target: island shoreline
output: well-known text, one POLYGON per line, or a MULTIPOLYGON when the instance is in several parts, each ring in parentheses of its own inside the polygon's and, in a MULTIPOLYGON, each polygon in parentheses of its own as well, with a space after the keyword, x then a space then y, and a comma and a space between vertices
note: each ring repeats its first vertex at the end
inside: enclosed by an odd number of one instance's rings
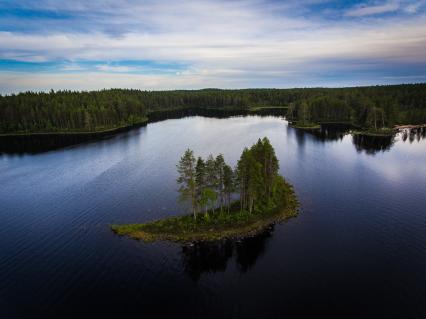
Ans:
MULTIPOLYGON (((224 226, 215 227, 213 222, 207 228, 195 230, 188 232, 159 232, 146 230, 146 228, 159 223, 163 223, 178 224, 180 220, 184 222, 193 217, 191 215, 187 215, 165 218, 142 224, 132 224, 110 225, 111 230, 116 234, 145 242, 168 241, 182 243, 207 242, 218 241, 228 239, 239 239, 253 236, 261 232, 269 226, 286 221, 298 215, 299 209, 299 203, 293 188, 290 184, 286 183, 287 198, 284 205, 275 208, 273 211, 261 213, 252 213, 252 220, 246 223, 235 225, 231 222, 224 226)), ((237 215, 241 212, 235 211, 235 207, 239 206, 239 201, 234 202, 234 210, 230 212, 221 212, 217 210, 208 217, 214 221, 217 216, 232 215, 237 215)), ((199 216, 200 219, 205 216, 199 216)))

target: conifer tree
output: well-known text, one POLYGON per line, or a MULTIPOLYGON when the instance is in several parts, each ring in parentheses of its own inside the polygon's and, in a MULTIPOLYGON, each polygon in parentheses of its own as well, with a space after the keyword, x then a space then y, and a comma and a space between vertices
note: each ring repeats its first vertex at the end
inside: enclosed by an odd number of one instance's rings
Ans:
POLYGON ((236 175, 237 173, 236 182, 236 183, 239 189, 240 197, 240 209, 241 211, 245 209, 246 207, 247 189, 248 169, 247 162, 247 158, 249 154, 249 152, 248 148, 244 148, 244 149, 237 164, 236 175))
POLYGON ((210 154, 205 162, 205 169, 206 187, 208 187, 215 191, 216 191, 218 182, 217 175, 216 162, 213 156, 210 154))
POLYGON ((232 169, 229 165, 225 164, 224 169, 224 180, 223 178, 224 186, 224 192, 227 209, 228 214, 230 210, 231 198, 232 193, 235 191, 234 184, 234 174, 232 169))
POLYGON ((204 192, 204 191, 207 187, 206 182, 206 166, 204 160, 200 157, 198 157, 195 170, 196 197, 197 205, 201 210, 204 206, 205 208, 207 207, 207 203, 205 199, 204 192))
POLYGON ((215 161, 216 181, 217 193, 219 200, 221 213, 223 211, 224 197, 224 169, 226 164, 224 158, 222 154, 220 154, 216 157, 215 161))
POLYGON ((189 201, 191 206, 192 214, 196 220, 196 192, 195 169, 196 163, 194 155, 192 150, 187 149, 184 154, 181 158, 177 166, 179 176, 176 182, 181 186, 179 187, 180 197, 182 201, 189 201))

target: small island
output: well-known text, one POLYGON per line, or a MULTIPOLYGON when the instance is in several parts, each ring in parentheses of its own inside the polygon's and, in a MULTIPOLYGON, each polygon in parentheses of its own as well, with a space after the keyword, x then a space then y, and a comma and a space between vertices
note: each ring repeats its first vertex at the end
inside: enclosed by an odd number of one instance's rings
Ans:
POLYGON ((298 204, 293 188, 283 177, 278 174, 279 164, 274 149, 266 137, 253 145, 250 149, 245 148, 234 170, 226 163, 221 153, 215 158, 211 155, 205 160, 200 157, 195 159, 193 151, 189 149, 184 153, 177 166, 179 174, 177 181, 179 187, 180 199, 188 205, 191 214, 173 217, 142 224, 111 225, 111 229, 118 235, 123 235, 149 242, 159 240, 166 240, 178 242, 212 241, 227 238, 244 237, 258 233, 270 225, 296 216, 298 204))

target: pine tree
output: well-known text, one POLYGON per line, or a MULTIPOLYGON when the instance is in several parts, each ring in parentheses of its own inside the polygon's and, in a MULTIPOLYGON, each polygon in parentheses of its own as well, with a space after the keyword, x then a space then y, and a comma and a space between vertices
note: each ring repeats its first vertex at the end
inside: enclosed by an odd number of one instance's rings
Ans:
POLYGON ((252 152, 249 152, 246 158, 247 172, 247 180, 246 193, 247 197, 246 204, 248 209, 251 214, 255 206, 255 202, 260 198, 263 188, 262 170, 262 166, 254 157, 252 152))
POLYGON ((195 177, 196 191, 197 205, 201 210, 203 207, 207 207, 207 203, 204 197, 203 198, 204 190, 205 190, 207 186, 206 181, 206 166, 204 160, 200 157, 198 157, 195 170, 195 177))
POLYGON ((194 219, 196 219, 196 193, 195 170, 195 158, 191 149, 187 149, 184 154, 181 158, 177 167, 179 175, 177 182, 180 186, 179 189, 181 201, 189 201, 190 203, 194 219))
POLYGON ((278 174, 279 165, 273 148, 268 139, 266 138, 260 139, 249 149, 244 150, 237 165, 236 174, 237 176, 236 181, 240 194, 240 202, 241 210, 247 210, 251 212, 255 209, 260 209, 266 205, 271 204, 274 188, 278 174))
POLYGON ((221 212, 223 211, 224 197, 224 168, 226 164, 224 158, 222 154, 220 154, 216 157, 215 161, 216 181, 217 192, 220 204, 220 208, 221 212))
POLYGON ((264 176, 263 176, 265 184, 265 190, 268 200, 271 198, 273 185, 276 176, 278 175, 279 163, 274 150, 267 137, 262 138, 263 150, 263 168, 264 176))
POLYGON ((232 193, 235 191, 234 182, 234 173, 232 169, 229 165, 225 164, 224 169, 224 180, 223 178, 224 186, 224 191, 226 202, 227 210, 228 214, 230 210, 231 198, 232 193))
POLYGON ((247 189, 248 169, 247 162, 247 158, 249 154, 249 152, 248 148, 244 148, 244 149, 237 164, 236 175, 236 183, 239 189, 240 197, 240 209, 241 211, 245 209, 246 207, 247 189))
POLYGON ((216 162, 213 156, 210 154, 205 162, 205 169, 206 187, 208 187, 215 191, 217 190, 218 181, 217 176, 216 162))
POLYGON ((209 208, 214 212, 215 205, 217 200, 217 193, 212 189, 207 187, 203 190, 201 198, 201 202, 205 205, 205 215, 207 218, 208 214, 208 208, 209 208))

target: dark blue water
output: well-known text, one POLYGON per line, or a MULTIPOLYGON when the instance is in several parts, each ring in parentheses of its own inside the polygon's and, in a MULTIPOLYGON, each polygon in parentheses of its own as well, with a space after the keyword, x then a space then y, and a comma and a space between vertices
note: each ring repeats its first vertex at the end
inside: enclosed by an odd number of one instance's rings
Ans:
POLYGON ((349 135, 327 132, 315 135, 294 130, 282 118, 251 116, 220 119, 196 116, 159 122, 101 141, 33 155, 0 155, 0 318, 52 318, 92 316, 105 317, 135 316, 145 318, 169 316, 174 318, 273 317, 295 317, 418 318, 426 318, 426 140, 419 135, 399 136, 392 142, 362 141, 349 135), (109 229, 108 224, 148 221, 185 212, 177 202, 175 165, 186 148, 192 148, 198 156, 223 153, 227 162, 235 165, 242 149, 264 136, 268 136, 276 150, 281 166, 280 172, 294 185, 302 207, 299 217, 268 229, 258 236, 235 242, 229 241, 185 247, 171 243, 147 244, 115 235, 109 229))

